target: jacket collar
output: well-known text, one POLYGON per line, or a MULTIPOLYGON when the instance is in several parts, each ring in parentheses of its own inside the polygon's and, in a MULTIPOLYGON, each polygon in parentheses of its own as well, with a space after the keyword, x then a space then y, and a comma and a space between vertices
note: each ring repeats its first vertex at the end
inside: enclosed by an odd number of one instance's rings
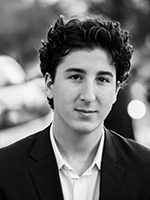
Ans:
POLYGON ((42 200, 47 200, 52 199, 50 200, 55 200, 60 199, 58 200, 63 200, 63 196, 59 177, 58 170, 53 150, 50 141, 49 136, 49 132, 50 126, 44 130, 40 133, 34 145, 30 155, 36 162, 29 170, 34 182, 36 188, 38 192, 41 199, 42 200))
MULTIPOLYGON (((29 170, 34 182, 40 197, 41 197, 41 200, 49 200, 51 197, 51 200, 63 200, 63 196, 61 186, 58 170, 57 164, 52 147, 50 140, 49 135, 50 126, 44 130, 40 133, 34 145, 30 155, 35 161, 35 165, 32 166, 29 170)), ((124 169, 120 165, 123 155, 114 136, 105 128, 105 137, 103 154, 102 159, 101 175, 100 188, 100 200, 111 199, 116 199, 120 188, 124 172, 124 169)))
POLYGON ((105 141, 104 146, 102 163, 101 178, 101 182, 100 193, 101 195, 100 200, 111 199, 115 200, 116 198, 117 200, 118 193, 120 189, 121 184, 124 173, 124 169, 122 168, 120 163, 123 158, 123 155, 121 151, 115 138, 112 133, 110 133, 106 128, 105 131, 105 141))

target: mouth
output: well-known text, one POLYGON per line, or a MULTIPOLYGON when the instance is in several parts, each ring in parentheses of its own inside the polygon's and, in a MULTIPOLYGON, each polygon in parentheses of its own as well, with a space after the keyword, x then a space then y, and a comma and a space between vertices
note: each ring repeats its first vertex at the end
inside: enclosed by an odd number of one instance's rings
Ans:
POLYGON ((95 110, 91 110, 79 109, 75 109, 76 111, 86 113, 95 113, 96 111, 95 110))
POLYGON ((96 113, 97 111, 96 110, 92 110, 80 109, 75 109, 75 111, 76 111, 82 115, 86 116, 90 116, 96 113))

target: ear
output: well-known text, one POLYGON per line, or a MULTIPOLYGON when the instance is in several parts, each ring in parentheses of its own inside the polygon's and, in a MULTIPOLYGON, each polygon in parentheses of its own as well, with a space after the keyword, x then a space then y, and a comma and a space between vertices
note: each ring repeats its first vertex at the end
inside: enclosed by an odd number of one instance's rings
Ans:
POLYGON ((45 76, 45 86, 47 97, 49 97, 51 100, 53 97, 53 82, 49 73, 46 73, 45 76))
POLYGON ((114 97, 113 104, 116 102, 118 93, 120 89, 119 85, 118 87, 117 85, 116 90, 114 97))

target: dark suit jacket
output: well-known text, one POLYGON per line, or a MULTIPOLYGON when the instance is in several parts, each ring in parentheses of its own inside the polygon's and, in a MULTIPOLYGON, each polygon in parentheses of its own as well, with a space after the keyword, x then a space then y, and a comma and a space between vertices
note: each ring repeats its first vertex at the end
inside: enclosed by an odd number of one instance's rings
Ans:
MULTIPOLYGON (((28 137, 10 146, 4 148, 0 150, 0 200, 63 200, 63 196, 56 162, 54 154, 49 137, 49 127, 44 130, 28 137)), ((103 153, 101 174, 100 193, 100 200, 150 200, 150 150, 142 146, 137 144, 133 141, 129 141, 110 131, 106 130, 106 134, 103 153)))

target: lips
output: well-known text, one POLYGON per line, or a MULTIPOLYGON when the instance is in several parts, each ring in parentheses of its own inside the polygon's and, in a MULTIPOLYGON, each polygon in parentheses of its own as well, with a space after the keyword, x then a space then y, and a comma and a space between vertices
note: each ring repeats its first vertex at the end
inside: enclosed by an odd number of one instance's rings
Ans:
POLYGON ((85 113, 89 114, 87 113, 95 113, 96 111, 95 110, 91 110, 79 109, 74 109, 79 112, 85 113))
POLYGON ((88 115, 93 114, 97 112, 96 110, 92 110, 80 109, 75 109, 76 111, 80 113, 87 114, 87 115, 90 114, 88 115))

